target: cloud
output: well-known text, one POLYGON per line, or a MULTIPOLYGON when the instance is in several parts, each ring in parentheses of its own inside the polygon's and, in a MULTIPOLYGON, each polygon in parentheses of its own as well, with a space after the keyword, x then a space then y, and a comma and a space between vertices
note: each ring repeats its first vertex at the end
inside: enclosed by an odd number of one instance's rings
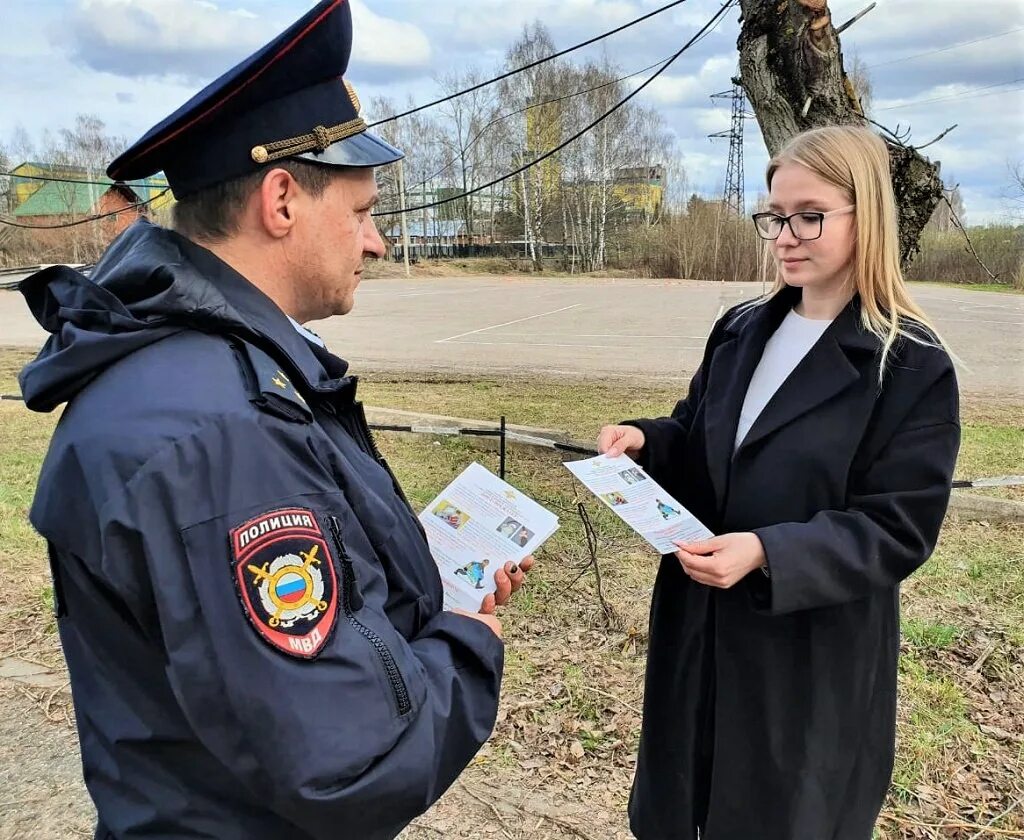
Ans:
POLYGON ((456 42, 464 45, 495 46, 502 50, 521 33, 523 25, 539 19, 551 31, 571 37, 578 33, 582 39, 622 24, 643 14, 645 10, 636 3, 619 0, 561 0, 557 4, 546 0, 521 0, 512 6, 505 0, 474 0, 471 14, 459 3, 449 3, 447 11, 437 10, 451 27, 450 34, 456 42))
POLYGON ((722 131, 729 130, 731 123, 731 111, 724 105, 720 107, 711 107, 696 109, 696 118, 694 123, 702 134, 706 135, 722 131))
POLYGON ((735 71, 736 59, 731 56, 714 56, 704 61, 697 74, 685 76, 676 75, 666 72, 654 80, 644 91, 643 95, 655 104, 664 106, 669 105, 692 104, 699 102, 706 102, 709 93, 728 88, 731 76, 735 71))
MULTIPOLYGON (((890 60, 921 51, 931 50, 1017 28, 1024 22, 1019 0, 987 0, 983 3, 936 3, 932 0, 901 0, 901 2, 878 7, 841 36, 844 47, 853 46, 872 58, 869 62, 890 60)), ((993 40, 977 45, 982 49, 1000 48, 1001 40, 993 40)), ((945 55, 954 61, 958 52, 948 51, 945 55)), ((836 11, 835 16, 840 23, 843 16, 836 11)))
MULTIPOLYGON (((277 35, 306 10, 307 3, 275 4, 267 14, 258 15, 244 8, 232 8, 206 0, 78 0, 68 22, 63 20, 53 39, 64 46, 73 60, 91 69, 132 78, 177 78, 197 85, 220 75, 277 35)), ((358 35, 353 40, 353 66, 361 77, 392 81, 429 66, 432 47, 422 30, 414 23, 392 19, 370 10, 363 0, 352 0, 354 30, 358 35)))
MULTIPOLYGON (((278 33, 313 4, 311 0, 50 0, 45 3, 7 3, 4 21, 19 37, 6 46, 10 68, 0 76, 0 123, 24 122, 33 136, 70 124, 77 110, 98 115, 113 132, 136 136, 194 91, 278 33), (44 27, 51 21, 65 49, 55 51, 44 27)), ((1020 136, 1024 135, 1023 94, 996 88, 933 104, 916 104, 922 99, 981 88, 1024 76, 1024 33, 1018 32, 951 49, 946 47, 1024 26, 1024 11, 1017 0, 985 0, 983 15, 978 4, 936 3, 932 0, 903 0, 876 8, 840 37, 847 61, 855 52, 869 69, 876 107, 907 106, 873 115, 888 127, 912 127, 912 142, 926 143, 955 122, 960 127, 924 153, 941 162, 943 178, 962 185, 972 224, 1000 213, 1000 196, 1007 186, 1006 162, 1021 160, 1020 136)), ((548 27, 558 49, 582 41, 665 4, 663 0, 519 0, 513 5, 505 0, 352 0, 355 25, 352 76, 365 103, 375 94, 422 103, 438 96, 437 76, 479 67, 485 75, 502 66, 506 48, 536 19, 548 27)), ((708 141, 706 134, 728 127, 728 103, 711 103, 707 95, 728 88, 736 67, 737 13, 729 12, 719 26, 633 101, 659 111, 676 140, 695 190, 720 192, 728 151, 727 141, 708 141)), ((717 9, 721 0, 689 0, 685 4, 567 57, 574 64, 607 59, 628 74, 675 52, 717 9)), ((745 148, 748 200, 760 189, 766 154, 755 121, 747 121, 745 148)), ((847 17, 832 0, 837 21, 847 17)))
POLYGON ((221 74, 273 36, 265 20, 243 9, 227 10, 204 0, 80 0, 66 21, 62 21, 57 40, 65 46, 73 60, 92 69, 126 77, 178 77, 192 81, 204 81, 221 74))
POLYGON ((413 23, 382 16, 371 10, 363 0, 350 0, 352 7, 354 38, 352 60, 353 70, 362 78, 396 77, 406 75, 411 71, 420 72, 429 66, 432 58, 431 44, 422 29, 413 23))

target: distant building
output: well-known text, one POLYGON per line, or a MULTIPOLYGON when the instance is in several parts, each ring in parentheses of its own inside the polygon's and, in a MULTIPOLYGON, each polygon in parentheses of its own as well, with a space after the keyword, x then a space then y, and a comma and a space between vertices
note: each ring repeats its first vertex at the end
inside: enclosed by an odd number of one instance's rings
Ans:
POLYGON ((665 167, 659 164, 639 167, 619 168, 615 173, 612 192, 615 197, 622 205, 628 215, 638 215, 648 219, 655 218, 659 215, 664 198, 665 186, 665 167))
POLYGON ((103 175, 78 167, 29 161, 21 164, 11 171, 8 194, 11 215, 27 229, 10 227, 5 230, 9 241, 17 229, 23 239, 17 247, 24 260, 84 262, 98 257, 107 244, 134 221, 174 202, 164 177, 154 177, 132 182, 115 182, 103 175), (91 216, 105 216, 94 223, 67 226, 91 216))
MULTIPOLYGON (((432 219, 427 222, 425 236, 423 221, 412 217, 408 221, 408 232, 411 258, 453 256, 461 249, 470 246, 491 244, 490 235, 474 234, 470 236, 466 234, 464 221, 458 220, 432 219)), ((389 249, 396 257, 400 257, 403 243, 401 225, 397 219, 382 231, 389 245, 389 249)))
POLYGON ((10 187, 14 217, 28 224, 39 225, 58 224, 92 215, 100 215, 121 210, 127 211, 111 217, 111 222, 105 226, 115 235, 140 216, 173 203, 173 198, 168 189, 166 179, 158 176, 128 183, 114 181, 101 174, 98 175, 80 167, 34 162, 24 162, 11 171, 10 187), (145 201, 151 202, 143 208, 133 207, 145 201))

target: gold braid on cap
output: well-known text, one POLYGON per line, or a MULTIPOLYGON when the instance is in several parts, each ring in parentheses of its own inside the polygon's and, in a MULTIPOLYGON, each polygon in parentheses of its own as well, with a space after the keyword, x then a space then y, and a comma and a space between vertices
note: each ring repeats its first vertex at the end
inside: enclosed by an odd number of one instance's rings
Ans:
MULTIPOLYGON (((367 126, 364 120, 358 116, 354 119, 331 127, 318 125, 309 133, 297 137, 256 146, 251 149, 251 158, 259 164, 314 150, 323 153, 331 144, 367 130, 367 126)), ((358 115, 361 109, 361 104, 353 85, 348 80, 343 80, 343 84, 350 101, 358 115)))
POLYGON ((251 150, 251 157, 256 163, 260 164, 306 152, 313 151, 323 152, 332 144, 367 130, 367 125, 362 118, 358 118, 330 127, 318 125, 309 133, 296 137, 255 146, 251 150))
POLYGON ((343 83, 350 100, 355 109, 357 116, 361 110, 361 103, 353 85, 348 80, 344 80, 343 83))

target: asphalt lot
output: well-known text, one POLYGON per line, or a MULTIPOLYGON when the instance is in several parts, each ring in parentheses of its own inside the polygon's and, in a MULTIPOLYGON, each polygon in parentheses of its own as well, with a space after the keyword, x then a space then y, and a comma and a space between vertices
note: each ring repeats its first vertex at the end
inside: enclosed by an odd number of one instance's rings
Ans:
MULTIPOLYGON (((686 380, 699 362, 711 325, 724 309, 761 291, 760 284, 657 280, 484 277, 366 280, 360 289, 353 313, 311 324, 333 351, 351 361, 356 370, 397 370, 459 374, 499 373, 565 375, 577 377, 686 380)), ((960 359, 959 374, 963 393, 1024 399, 1024 296, 915 284, 913 292, 960 359)), ((16 292, 0 292, 0 346, 37 347, 45 337, 16 292)))

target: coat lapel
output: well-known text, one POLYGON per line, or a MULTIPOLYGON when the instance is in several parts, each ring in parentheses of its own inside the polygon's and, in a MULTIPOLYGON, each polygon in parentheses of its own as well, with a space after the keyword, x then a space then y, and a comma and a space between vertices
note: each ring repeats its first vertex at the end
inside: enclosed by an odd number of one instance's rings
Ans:
MULTIPOLYGON (((705 431, 707 464, 719 512, 724 509, 739 417, 749 384, 769 339, 801 296, 799 288, 788 287, 761 306, 753 308, 737 316, 726 329, 726 338, 714 352, 710 365, 705 410, 705 431)), ((860 379, 865 368, 854 363, 867 355, 873 356, 878 347, 878 341, 860 326, 859 299, 855 298, 843 311, 771 399, 746 436, 736 454, 844 391, 860 379)))
POLYGON ((864 331, 859 322, 859 300, 855 299, 844 309, 783 383, 757 418, 737 451, 741 451, 842 393, 859 380, 869 366, 859 366, 854 363, 874 354, 879 344, 874 336, 864 331))
POLYGON ((750 380, 762 354, 765 344, 793 304, 791 290, 787 289, 764 304, 735 315, 726 329, 726 338, 715 350, 710 364, 705 402, 705 431, 707 466, 715 492, 718 511, 723 510, 727 488, 728 476, 740 411, 750 380))

